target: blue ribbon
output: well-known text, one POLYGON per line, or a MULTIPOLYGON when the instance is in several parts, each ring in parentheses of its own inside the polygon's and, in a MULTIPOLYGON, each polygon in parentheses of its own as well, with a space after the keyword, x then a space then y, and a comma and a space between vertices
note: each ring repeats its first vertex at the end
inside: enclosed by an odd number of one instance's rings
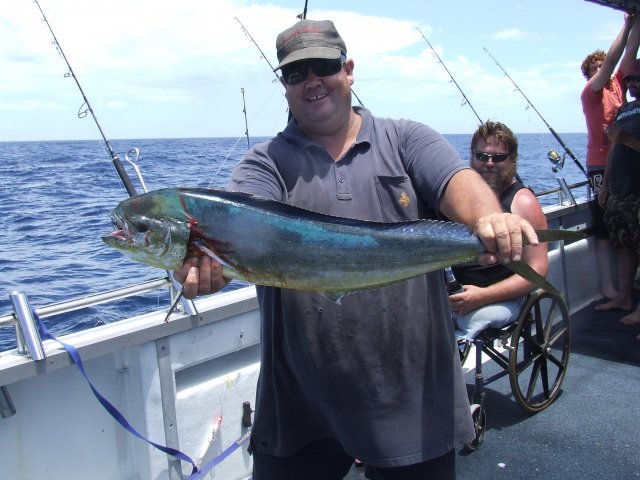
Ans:
POLYGON ((224 460, 250 438, 251 428, 214 459, 200 470, 194 461, 186 454, 176 449, 158 444, 148 439, 138 432, 124 417, 94 386, 86 373, 80 356, 77 350, 73 345, 63 342, 50 333, 34 309, 32 310, 34 318, 37 320, 39 330, 41 337, 53 340, 61 344, 69 354, 74 364, 76 364, 81 373, 89 385, 96 398, 112 417, 128 431, 135 436, 145 441, 157 449, 169 455, 191 464, 193 468, 188 480, 197 480, 204 474, 224 460))
POLYGON ((196 480, 220 463, 236 450, 250 438, 251 428, 249 428, 245 433, 226 449, 210 462, 204 466, 201 470, 197 472, 192 474, 189 478, 189 480, 196 480))

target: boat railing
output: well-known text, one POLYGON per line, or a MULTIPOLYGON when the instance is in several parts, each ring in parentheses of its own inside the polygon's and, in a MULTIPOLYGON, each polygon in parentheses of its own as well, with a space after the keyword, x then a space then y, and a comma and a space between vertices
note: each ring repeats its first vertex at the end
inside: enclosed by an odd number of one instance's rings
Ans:
POLYGON ((48 305, 32 310, 26 294, 18 291, 11 292, 10 296, 15 312, 0 317, 0 327, 8 327, 15 326, 16 352, 20 355, 28 356, 35 360, 40 360, 44 358, 44 354, 33 312, 40 318, 44 318, 97 306, 104 303, 121 300, 131 296, 140 295, 159 288, 170 287, 172 298, 177 294, 168 276, 152 280, 120 288, 76 298, 48 305))
POLYGON ((575 198, 591 199, 591 192, 589 183, 587 180, 570 184, 566 184, 563 179, 558 179, 559 184, 560 186, 555 188, 537 192, 534 193, 543 206, 560 206, 568 204, 575 204, 575 198), (578 195, 573 193, 584 187, 585 189, 584 194, 578 195))
MULTIPOLYGON (((109 302, 123 299, 132 296, 146 293, 153 290, 171 285, 169 278, 165 277, 147 281, 137 284, 72 299, 34 309, 40 318, 45 318, 86 308, 109 302)), ((18 322, 15 313, 0 316, 0 327, 14 325, 18 322)))

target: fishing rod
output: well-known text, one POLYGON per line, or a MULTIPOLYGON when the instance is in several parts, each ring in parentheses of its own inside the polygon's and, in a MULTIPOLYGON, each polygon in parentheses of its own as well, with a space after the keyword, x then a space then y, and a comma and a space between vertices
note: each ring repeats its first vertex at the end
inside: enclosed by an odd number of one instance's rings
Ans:
POLYGON ((33 0, 40 11, 44 22, 45 22, 54 40, 53 44, 55 45, 67 66, 68 72, 64 76, 73 78, 83 98, 84 102, 81 106, 78 115, 79 118, 84 118, 88 111, 91 115, 99 131, 108 152, 112 159, 113 164, 127 192, 131 196, 136 196, 136 191, 118 156, 107 139, 88 99, 83 90, 80 83, 71 66, 58 40, 39 3, 38 0, 33 0), (83 105, 86 105, 86 109, 82 110, 83 105))
POLYGON ((300 19, 302 20, 306 19, 307 14, 308 0, 305 0, 304 8, 302 13, 296 16, 300 19))
MULTIPOLYGON (((431 50, 445 70, 449 76, 451 80, 456 86, 463 97, 463 101, 462 105, 467 104, 471 109, 477 118, 480 126, 484 123, 479 115, 474 108, 462 89, 457 82, 440 57, 432 45, 423 33, 419 27, 416 28, 429 46, 431 50)), ((524 184, 524 182, 517 171, 515 177, 517 181, 524 184)))
POLYGON ((247 116, 246 106, 245 97, 245 92, 244 88, 241 88, 241 90, 243 101, 243 111, 245 122, 245 133, 247 140, 247 148, 250 148, 250 143, 248 127, 247 116))
POLYGON ((436 57, 438 61, 443 67, 449 76, 451 80, 457 88, 463 97, 463 101, 462 105, 467 104, 471 109, 475 115, 478 120, 479 124, 484 123, 463 91, 453 76, 440 57, 432 45, 423 33, 419 27, 416 27, 418 31, 429 46, 432 52, 436 57))
POLYGON ((549 124, 515 82, 501 65, 489 51, 484 46, 483 48, 485 51, 493 60, 496 64, 503 72, 506 77, 507 77, 517 90, 525 99, 528 103, 542 120, 555 138, 560 144, 568 155, 572 158, 575 163, 586 177, 588 178, 587 172, 569 148, 561 138, 549 124))
MULTIPOLYGON (((98 129, 118 175, 127 192, 130 197, 136 196, 137 192, 130 178, 117 154, 106 137, 89 101, 66 56, 63 51, 59 42, 38 1, 39 0, 33 0, 38 8, 54 40, 54 44, 65 62, 69 71, 65 76, 73 78, 83 98, 84 103, 80 108, 78 115, 79 118, 84 118, 88 110, 91 115, 98 129), (87 108, 83 112, 82 109, 85 104, 87 108)), ((183 297, 182 286, 178 284, 171 273, 166 271, 172 287, 178 292, 174 301, 169 311, 169 316, 176 306, 179 301, 187 315, 196 315, 197 311, 193 302, 183 297)), ((146 192, 146 186, 136 163, 139 153, 138 149, 134 148, 129 151, 125 157, 126 161, 134 168, 145 192, 146 192), (129 154, 135 155, 135 160, 130 159, 129 154)))
POLYGON ((262 57, 267 63, 274 74, 278 83, 280 80, 280 78, 276 72, 275 69, 262 50, 250 33, 242 23, 237 16, 233 18, 239 23, 242 30, 245 34, 256 47, 260 53, 262 57))

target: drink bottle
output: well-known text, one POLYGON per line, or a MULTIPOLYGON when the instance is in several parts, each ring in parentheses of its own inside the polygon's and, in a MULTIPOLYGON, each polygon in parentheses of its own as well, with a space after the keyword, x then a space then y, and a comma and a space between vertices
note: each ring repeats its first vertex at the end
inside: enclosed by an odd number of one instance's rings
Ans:
POLYGON ((450 295, 462 292, 463 288, 459 281, 455 277, 453 272, 450 266, 444 268, 446 287, 448 294, 450 295))

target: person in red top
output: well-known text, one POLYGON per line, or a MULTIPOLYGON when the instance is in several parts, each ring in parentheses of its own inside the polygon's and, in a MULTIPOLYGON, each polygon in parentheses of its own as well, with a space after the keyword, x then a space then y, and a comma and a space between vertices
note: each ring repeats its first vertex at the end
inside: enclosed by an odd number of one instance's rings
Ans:
POLYGON ((581 95, 581 100, 586 122, 588 137, 586 161, 590 184, 596 201, 591 204, 596 236, 596 248, 597 266, 600 276, 600 293, 609 300, 615 298, 617 294, 611 270, 611 260, 613 253, 607 229, 603 219, 603 210, 597 198, 601 188, 610 143, 606 131, 614 122, 616 113, 626 99, 627 86, 623 79, 625 72, 635 60, 640 46, 640 25, 636 15, 626 14, 623 27, 611 45, 607 53, 601 50, 597 50, 586 57, 580 68, 587 81, 581 95), (622 56, 620 66, 613 76, 614 71, 622 56))

